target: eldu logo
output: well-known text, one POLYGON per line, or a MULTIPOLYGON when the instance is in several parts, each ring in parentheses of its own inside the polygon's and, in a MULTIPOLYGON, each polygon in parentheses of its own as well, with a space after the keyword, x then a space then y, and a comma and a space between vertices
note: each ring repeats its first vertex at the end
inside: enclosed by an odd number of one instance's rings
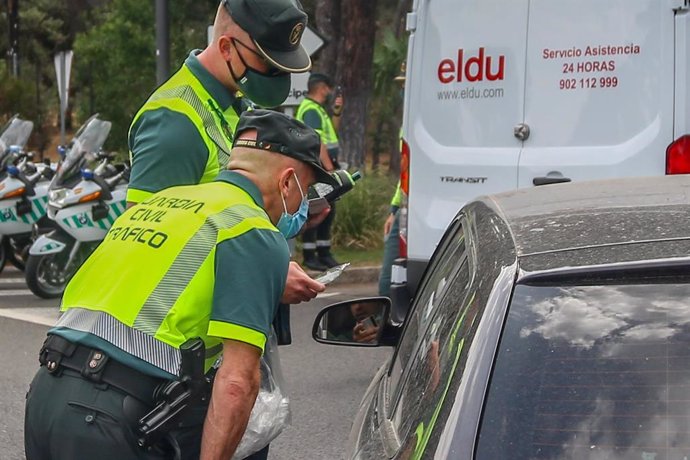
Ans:
POLYGON ((505 66, 505 55, 499 55, 497 69, 494 68, 495 57, 486 55, 485 48, 480 46, 477 54, 465 56, 465 49, 458 49, 456 62, 449 58, 441 60, 438 66, 437 74, 440 82, 446 84, 454 81, 461 82, 465 81, 470 82, 477 82, 486 80, 491 81, 497 81, 504 80, 505 66))

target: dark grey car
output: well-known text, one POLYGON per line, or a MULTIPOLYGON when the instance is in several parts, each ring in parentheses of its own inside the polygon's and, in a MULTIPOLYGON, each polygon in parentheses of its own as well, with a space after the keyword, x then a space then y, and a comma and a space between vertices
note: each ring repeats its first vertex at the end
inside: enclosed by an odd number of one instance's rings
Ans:
POLYGON ((432 258, 403 326, 391 327, 388 299, 374 298, 348 302, 325 309, 314 324, 314 337, 321 342, 364 345, 397 344, 392 358, 380 370, 367 391, 351 431, 349 459, 420 458, 499 460, 504 459, 584 459, 687 460, 690 456, 690 194, 690 176, 553 185, 481 198, 466 205, 452 222, 432 258))

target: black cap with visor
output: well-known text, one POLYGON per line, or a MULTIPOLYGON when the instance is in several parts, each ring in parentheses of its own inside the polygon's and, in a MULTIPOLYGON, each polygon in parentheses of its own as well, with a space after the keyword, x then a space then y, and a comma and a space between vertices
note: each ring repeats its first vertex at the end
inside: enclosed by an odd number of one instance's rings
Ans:
POLYGON ((316 183, 323 183, 336 187, 341 185, 332 175, 325 170, 320 160, 321 141, 318 135, 312 128, 293 118, 276 111, 257 109, 243 112, 235 129, 236 136, 232 147, 246 147, 270 151, 291 157, 308 164, 314 170, 316 183), (241 133, 253 129, 257 131, 256 139, 241 139, 241 133))
POLYGON ((307 25, 307 16, 298 0, 223 0, 223 5, 233 19, 251 38, 261 55, 266 58, 269 63, 278 69, 287 72, 294 73, 307 72, 311 67, 311 60, 308 53, 300 43, 302 35, 307 25))

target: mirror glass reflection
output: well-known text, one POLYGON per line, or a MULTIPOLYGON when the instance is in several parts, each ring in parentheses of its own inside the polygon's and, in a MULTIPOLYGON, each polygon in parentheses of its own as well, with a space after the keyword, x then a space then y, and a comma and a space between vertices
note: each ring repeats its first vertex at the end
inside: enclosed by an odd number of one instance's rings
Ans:
POLYGON ((315 338, 328 342, 351 343, 366 345, 377 345, 381 334, 387 303, 384 299, 360 299, 332 306, 324 310, 318 321, 315 333, 315 338))

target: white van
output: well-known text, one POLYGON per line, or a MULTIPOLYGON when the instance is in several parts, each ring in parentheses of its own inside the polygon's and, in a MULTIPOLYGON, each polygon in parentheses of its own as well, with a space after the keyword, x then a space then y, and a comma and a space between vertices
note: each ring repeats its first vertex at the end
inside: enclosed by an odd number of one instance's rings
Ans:
POLYGON ((415 0, 406 21, 409 37, 403 128, 403 158, 402 185, 407 194, 407 207, 401 216, 402 255, 407 257, 407 273, 395 266, 393 282, 407 282, 407 291, 414 293, 418 281, 447 224, 463 204, 475 196, 548 183, 626 176, 690 173, 690 0, 415 0))

